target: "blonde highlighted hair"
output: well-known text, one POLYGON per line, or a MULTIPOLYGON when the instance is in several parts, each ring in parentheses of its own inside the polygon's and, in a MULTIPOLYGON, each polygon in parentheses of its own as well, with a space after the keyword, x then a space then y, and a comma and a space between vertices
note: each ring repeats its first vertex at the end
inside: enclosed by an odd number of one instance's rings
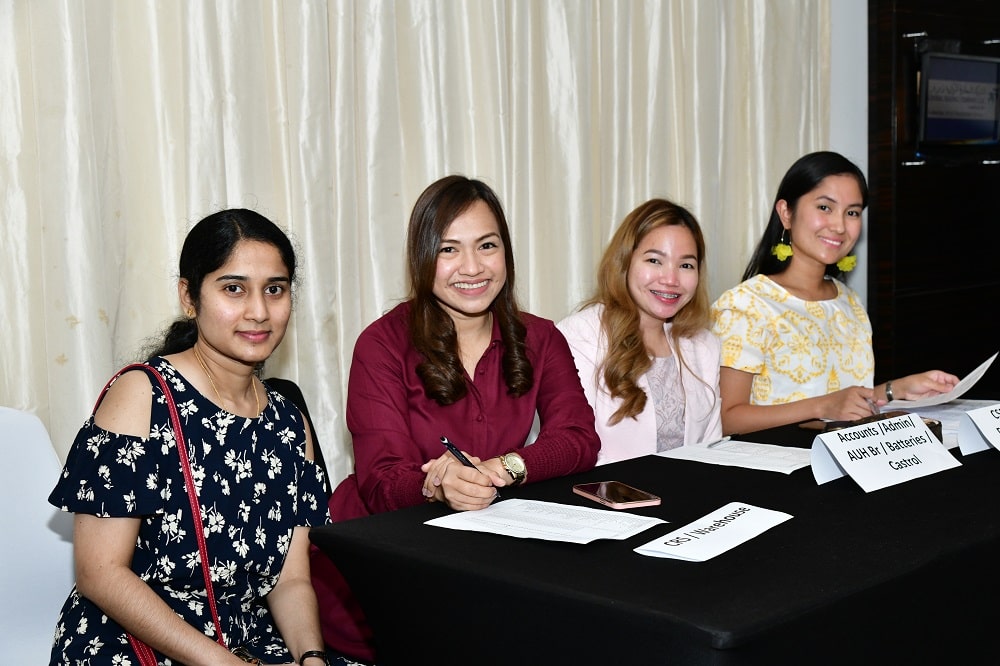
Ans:
POLYGON ((706 383, 689 369, 682 356, 678 343, 679 338, 690 337, 710 327, 710 306, 705 277, 705 246, 704 237, 696 218, 685 208, 665 199, 652 199, 640 205, 626 216, 614 234, 599 264, 595 294, 585 305, 602 305, 601 330, 607 341, 607 354, 598 368, 612 397, 621 400, 622 404, 609 420, 609 425, 613 425, 628 417, 635 417, 645 409, 647 395, 638 385, 638 379, 650 369, 652 361, 643 341, 639 325, 639 311, 629 292, 628 274, 634 252, 648 233, 662 226, 678 225, 687 228, 693 236, 697 251, 699 283, 692 299, 673 317, 670 334, 681 372, 688 371, 700 381, 706 383))

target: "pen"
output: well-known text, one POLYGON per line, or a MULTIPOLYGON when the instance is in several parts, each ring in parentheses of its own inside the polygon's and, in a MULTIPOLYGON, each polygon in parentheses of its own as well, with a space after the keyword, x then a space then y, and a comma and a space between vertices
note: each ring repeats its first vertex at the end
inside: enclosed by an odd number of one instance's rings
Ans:
POLYGON ((731 436, 725 436, 717 440, 711 442, 706 445, 706 448, 712 448, 716 446, 725 442, 730 441, 731 436))
POLYGON ((869 398, 865 398, 871 410, 873 415, 879 415, 880 411, 879 407, 869 398))
POLYGON ((479 470, 459 449, 444 436, 442 436, 441 441, 444 446, 465 466, 479 470))
MULTIPOLYGON (((474 469, 478 469, 454 444, 450 442, 446 436, 441 436, 441 442, 463 465, 474 469)), ((495 497, 499 499, 499 491, 495 487, 495 497)))

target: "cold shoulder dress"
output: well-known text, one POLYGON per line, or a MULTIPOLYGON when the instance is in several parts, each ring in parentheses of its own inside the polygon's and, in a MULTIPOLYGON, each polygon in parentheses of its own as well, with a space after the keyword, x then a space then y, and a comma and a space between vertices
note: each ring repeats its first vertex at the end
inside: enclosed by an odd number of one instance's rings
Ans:
MULTIPOLYGON (((178 408, 197 489, 221 626, 228 647, 246 646, 252 654, 270 662, 292 661, 267 608, 266 597, 277 582, 295 526, 321 525, 329 521, 322 470, 305 456, 305 433, 301 411, 275 391, 267 389, 267 404, 258 418, 243 418, 220 408, 202 395, 166 360, 157 356, 148 362, 166 378, 178 408)), ((146 439, 109 432, 95 425, 93 413, 79 431, 49 502, 65 511, 107 517, 132 517, 142 519, 131 567, 180 617, 215 639, 188 499, 165 400, 159 384, 151 378, 153 397, 149 435, 146 439)), ((138 664, 123 628, 73 588, 57 622, 50 664, 138 664)), ((159 664, 170 665, 171 660, 157 653, 159 664)))

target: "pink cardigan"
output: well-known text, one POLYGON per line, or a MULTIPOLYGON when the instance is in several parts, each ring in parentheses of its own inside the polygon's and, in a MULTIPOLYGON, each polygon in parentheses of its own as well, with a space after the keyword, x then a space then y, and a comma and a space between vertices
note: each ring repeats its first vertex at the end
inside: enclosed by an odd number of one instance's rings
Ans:
MULTIPOLYGON (((655 410, 650 400, 638 417, 624 419, 613 427, 607 423, 622 401, 610 396, 598 367, 606 354, 607 342, 599 323, 604 306, 589 306, 570 315, 557 324, 570 346, 588 402, 594 408, 597 431, 602 443, 597 465, 657 453, 655 410)), ((720 342, 708 329, 692 337, 679 339, 679 349, 687 367, 681 370, 681 381, 686 396, 684 438, 686 446, 714 441, 722 437, 721 404, 719 393, 720 342), (694 377, 686 368, 691 369, 699 377, 694 377)), ((649 394, 648 378, 644 375, 637 384, 649 394)), ((676 357, 677 351, 669 334, 670 324, 665 324, 668 341, 676 357)))

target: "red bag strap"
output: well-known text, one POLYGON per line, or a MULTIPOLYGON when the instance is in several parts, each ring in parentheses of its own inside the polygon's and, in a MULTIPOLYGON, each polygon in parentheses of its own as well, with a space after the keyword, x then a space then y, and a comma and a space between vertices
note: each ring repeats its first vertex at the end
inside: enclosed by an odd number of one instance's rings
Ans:
POLYGON ((158 662, 152 649, 146 644, 128 632, 128 638, 138 658, 139 666, 158 666, 158 662))
MULTIPOLYGON (((124 367, 109 380, 97 399, 93 410, 95 414, 107 391, 115 380, 123 374, 132 370, 142 370, 156 379, 161 388, 166 400, 181 466, 190 503, 209 605, 219 644, 226 647, 217 610, 207 552, 207 548, 197 491, 191 471, 189 459, 178 410, 168 384, 162 374, 148 364, 135 363, 124 367)), ((136 651, 141 666, 155 666, 156 661, 150 648, 129 633, 129 639, 136 651), (148 650, 148 655, 143 654, 148 650)))

